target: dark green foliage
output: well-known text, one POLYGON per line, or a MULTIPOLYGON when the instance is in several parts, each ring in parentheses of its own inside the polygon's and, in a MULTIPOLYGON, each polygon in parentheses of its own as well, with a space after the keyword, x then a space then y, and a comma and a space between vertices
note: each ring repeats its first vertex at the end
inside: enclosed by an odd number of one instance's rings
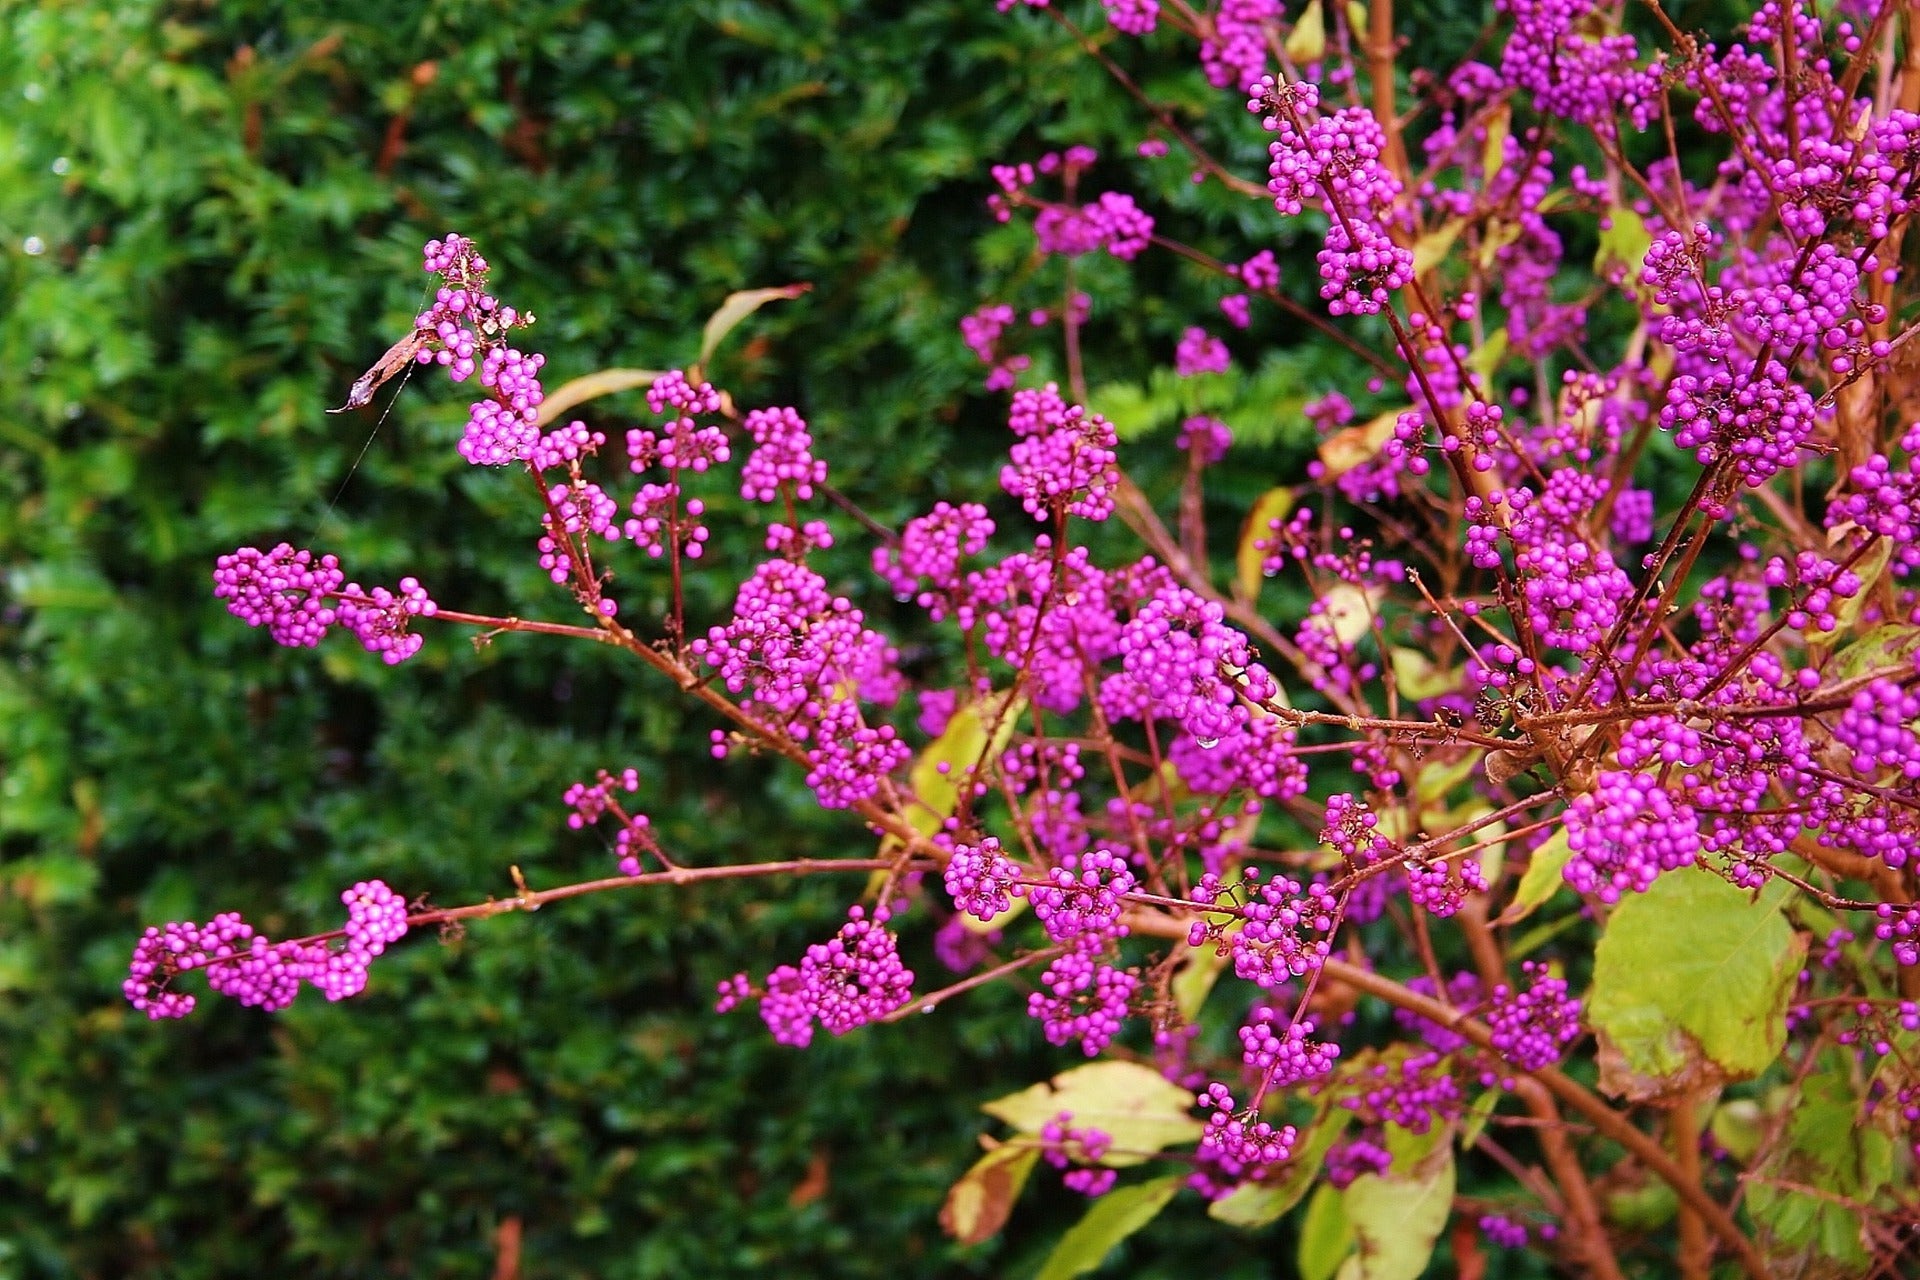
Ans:
MULTIPOLYGON (((506 299, 538 314, 550 385, 606 365, 658 367, 690 358, 700 319, 732 288, 810 280, 814 293, 756 316, 723 354, 717 376, 747 403, 796 402, 815 424, 840 484, 891 522, 944 497, 988 493, 998 434, 954 325, 985 287, 960 247, 985 228, 986 165, 1057 138, 1124 151, 1138 135, 1123 104, 1049 23, 1000 18, 987 3, 280 4, 96 4, 14 9, 0 52, 0 554, 6 565, 0 691, 0 1276, 491 1275, 504 1223, 523 1229, 523 1274, 545 1276, 884 1275, 1030 1268, 1079 1207, 1055 1188, 1029 1197, 1007 1239, 958 1256, 934 1225, 940 1194, 973 1156, 978 1102, 1058 1069, 1008 989, 971 998, 948 1015, 795 1054, 772 1045, 754 1019, 707 1012, 717 978, 790 956, 831 929, 857 882, 604 897, 478 925, 462 940, 411 939, 382 962, 364 999, 266 1017, 211 999, 186 1022, 149 1026, 118 997, 128 949, 144 924, 235 908, 281 937, 333 926, 344 886, 369 875, 448 904, 510 892, 510 863, 539 885, 609 873, 605 849, 561 825, 560 791, 597 767, 637 765, 662 838, 691 861, 860 851, 872 837, 809 808, 795 778, 747 761, 709 768, 704 720, 601 651, 514 639, 476 653, 448 631, 399 672, 344 644, 293 654, 226 616, 208 588, 212 557, 243 543, 312 540, 369 583, 417 574, 446 605, 564 618, 566 605, 531 565, 532 518, 514 476, 471 471, 452 451, 466 400, 436 377, 406 387, 332 515, 326 514, 374 415, 321 416, 421 303, 420 242, 450 229, 479 238, 506 299)), ((1181 1274, 1211 1249, 1213 1275, 1263 1273, 1255 1251, 1182 1205, 1132 1254, 1140 1274, 1181 1274)), ((1124 321, 1115 292, 1115 340, 1150 340, 1166 359, 1183 308, 1160 300, 1124 321)), ((692 588, 693 615, 711 618, 729 591, 719 575, 692 588)), ((725 564, 745 561, 758 535, 721 529, 725 564)), ((631 610, 662 598, 652 583, 623 593, 631 610)))

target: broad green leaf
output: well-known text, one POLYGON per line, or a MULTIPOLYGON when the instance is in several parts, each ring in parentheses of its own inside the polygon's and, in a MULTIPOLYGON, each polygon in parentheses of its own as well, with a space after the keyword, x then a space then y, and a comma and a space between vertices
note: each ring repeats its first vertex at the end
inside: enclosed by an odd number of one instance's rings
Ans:
POLYGON ((1117 1189, 1096 1200, 1082 1219, 1064 1235, 1048 1257, 1035 1280, 1072 1280, 1096 1269, 1116 1245, 1151 1221, 1176 1195, 1185 1181, 1184 1175, 1175 1174, 1149 1182, 1117 1189))
POLYGON ((729 333, 748 316, 769 302, 797 298, 812 289, 810 284, 800 283, 792 285, 741 291, 730 294, 707 321, 703 329, 702 342, 695 371, 704 370, 714 352, 729 333))
POLYGON ((1862 1119, 1860 1103, 1842 1067, 1809 1074, 1791 1106, 1785 1138, 1752 1170, 1748 1180, 1747 1208, 1760 1228, 1760 1242, 1778 1274, 1830 1280, 1862 1275, 1870 1259, 1863 1244, 1861 1216, 1851 1204, 1873 1204, 1885 1190, 1894 1170, 1894 1146, 1884 1131, 1862 1119), (1809 1195, 1801 1186, 1822 1193, 1809 1195))
MULTIPOLYGON (((1450 1216, 1455 1180, 1451 1129, 1437 1125, 1425 1136, 1436 1140, 1419 1158, 1404 1162, 1397 1152, 1393 1167, 1384 1175, 1364 1174, 1354 1180, 1344 1194, 1345 1215, 1353 1229, 1356 1248, 1340 1267, 1337 1280, 1415 1280, 1426 1271, 1436 1242, 1450 1216)), ((1395 1146, 1389 1126, 1389 1150, 1395 1146)))
POLYGON ((1755 899, 1703 869, 1690 866, 1663 874, 1645 894, 1629 894, 1616 908, 1596 949, 1593 982, 1587 1001, 1588 1017, 1598 1036, 1602 1090, 1638 1101, 1757 1074, 1779 1057, 1786 1040, 1785 1014, 1806 947, 1805 938, 1790 927, 1781 909, 1793 887, 1776 878, 1755 899))
POLYGON ((986 1153, 951 1187, 938 1217, 942 1227, 962 1245, 978 1244, 1000 1232, 1041 1154, 1038 1145, 1004 1144, 986 1153))
POLYGON ((1281 1175, 1267 1182, 1242 1184, 1227 1196, 1209 1205, 1208 1216, 1237 1227, 1253 1230, 1271 1224, 1298 1204, 1319 1177, 1326 1154, 1347 1129, 1353 1112, 1323 1102, 1313 1120, 1304 1128, 1281 1175))
POLYGON ((1262 565, 1271 551, 1255 544, 1271 536, 1271 526, 1274 521, 1284 520, 1294 505, 1294 491, 1288 487, 1276 487, 1268 490, 1256 501, 1243 524, 1236 552, 1236 587, 1240 600, 1251 601, 1258 596, 1263 576, 1262 565))
POLYGON ((546 394, 538 410, 538 424, 544 428, 578 405, 592 399, 650 385, 662 375, 660 371, 616 368, 603 370, 573 379, 546 394))
POLYGON ((1563 826, 1532 852, 1527 869, 1522 877, 1512 902, 1501 916, 1498 923, 1511 924, 1523 919, 1553 896, 1564 884, 1564 870, 1572 855, 1566 830, 1563 826))
POLYGON ((1297 1252, 1297 1264, 1300 1280, 1331 1280, 1353 1250, 1356 1238, 1353 1227, 1347 1218, 1343 1193, 1323 1181, 1314 1191, 1301 1224, 1297 1252))
POLYGON ((1091 1063, 1059 1074, 1050 1081, 982 1105, 982 1110, 1025 1134, 1037 1134, 1062 1111, 1071 1113, 1076 1127, 1096 1127, 1110 1134, 1115 1150, 1101 1162, 1114 1168, 1137 1164, 1164 1147, 1198 1140, 1205 1126, 1189 1114, 1195 1096, 1166 1080, 1159 1072, 1142 1064, 1115 1060, 1091 1063))

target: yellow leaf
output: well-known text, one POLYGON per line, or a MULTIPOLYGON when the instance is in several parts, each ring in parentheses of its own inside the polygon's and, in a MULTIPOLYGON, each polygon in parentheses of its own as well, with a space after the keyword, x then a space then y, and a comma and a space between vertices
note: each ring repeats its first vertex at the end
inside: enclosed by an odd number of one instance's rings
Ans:
POLYGON ((1284 46, 1287 57, 1296 64, 1319 62, 1324 57, 1326 44, 1324 18, 1320 0, 1310 0, 1288 36, 1284 46))
POLYGON ((1467 366, 1476 374, 1484 388, 1491 388, 1495 372, 1507 352, 1510 339, 1508 328, 1503 325, 1487 336, 1486 340, 1471 351, 1466 360, 1467 366))
POLYGON ((606 369, 574 379, 547 393, 538 411, 538 425, 545 428, 569 410, 590 399, 650 385, 662 375, 659 371, 630 369, 606 369))
POLYGON ((1482 152, 1482 169, 1485 181, 1490 182, 1504 167, 1504 147, 1511 131, 1511 106, 1503 102, 1487 120, 1487 135, 1482 152))
POLYGON ((1284 521, 1295 503, 1292 488, 1283 486, 1269 489, 1256 501, 1243 524, 1236 552, 1236 590, 1241 601, 1252 602, 1258 595, 1263 575, 1261 566, 1270 551, 1256 546, 1257 542, 1272 536, 1271 524, 1275 521, 1284 521))
POLYGON ((1413 247, 1413 266, 1416 275, 1425 275, 1443 262, 1464 229, 1466 222, 1464 218, 1456 217, 1447 220, 1439 227, 1419 237, 1413 247))
POLYGON ((812 289, 810 284, 801 283, 785 286, 741 291, 730 294, 704 325, 700 354, 694 368, 688 375, 690 380, 698 381, 698 373, 703 369, 722 340, 743 320, 768 302, 797 298, 812 289))
POLYGON ((1328 438, 1319 446, 1319 457, 1326 471, 1325 480, 1332 480, 1373 459, 1392 436, 1400 414, 1410 411, 1411 406, 1386 411, 1365 423, 1349 427, 1328 438))

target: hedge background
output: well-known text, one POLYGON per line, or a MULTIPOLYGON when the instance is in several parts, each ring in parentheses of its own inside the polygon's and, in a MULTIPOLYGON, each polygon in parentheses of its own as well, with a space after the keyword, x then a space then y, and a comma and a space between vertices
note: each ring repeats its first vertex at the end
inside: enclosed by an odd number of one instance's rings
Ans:
MULTIPOLYGON (((10 8, 0 49, 0 769, 0 1277, 302 1275, 486 1276, 515 1228, 525 1276, 1022 1274, 1081 1209, 1055 1186, 1030 1190, 1005 1238, 963 1253, 938 1234, 937 1203, 975 1151, 979 1104, 1070 1064, 1042 1042, 1011 988, 971 996, 944 1016, 788 1052, 752 1018, 709 1013, 717 978, 794 954, 832 929, 849 895, 845 883, 610 895, 477 925, 465 939, 410 939, 380 963, 368 995, 337 1007, 309 996, 272 1018, 213 999, 186 1021, 150 1026, 118 997, 128 949, 143 924, 236 908, 277 936, 332 926, 342 887, 371 875, 446 904, 507 892, 510 862, 540 885, 609 872, 605 848, 564 828, 559 793, 598 767, 636 766, 662 839, 700 861, 776 844, 782 856, 833 855, 868 843, 856 824, 819 813, 792 772, 706 761, 706 722, 601 651, 514 638, 477 653, 449 630, 397 671, 345 643, 293 654, 227 617, 208 589, 212 558, 243 543, 314 541, 368 582, 415 574, 447 605, 560 618, 568 609, 532 563, 533 519, 513 478, 469 468, 453 453, 466 398, 434 377, 407 386, 332 515, 325 514, 372 418, 321 415, 421 304, 420 242, 451 229, 479 238, 504 298, 537 314, 550 385, 606 365, 661 367, 689 359, 701 320, 730 289, 810 280, 814 293, 760 313, 730 343, 714 376, 744 403, 794 402, 815 426, 839 485, 891 523, 946 497, 990 495, 1004 434, 957 319, 1018 268, 1027 242, 985 218, 988 164, 1080 141, 1115 159, 1111 180, 1207 248, 1274 242, 1279 219, 1131 160, 1140 127, 1124 101, 1050 23, 985 4, 858 0, 446 3, 97 2, 10 8)), ((1159 363, 1214 294, 1171 267, 1098 280, 1095 350, 1159 363)), ((1284 1232, 1235 1237, 1184 1201, 1128 1250, 1128 1275, 1256 1276, 1292 1253, 1284 1232)), ((1303 442, 1276 430, 1265 463, 1235 472, 1249 494, 1297 461, 1303 442)), ((1187 53, 1153 91, 1173 101, 1216 104, 1187 53)), ((1171 487, 1171 441, 1158 437, 1128 458, 1171 487)), ((1215 143, 1260 172, 1260 137, 1242 128, 1215 143)), ((1481 21, 1476 8, 1434 36, 1463 49, 1481 21)), ((736 566, 759 538, 722 527, 715 531, 736 566)), ((694 617, 712 616, 731 592, 693 596, 694 617)), ((840 571, 854 587, 865 548, 848 546, 840 571)), ((923 929, 909 958, 934 975, 923 929)), ((609 424, 639 398, 595 406, 609 424)))

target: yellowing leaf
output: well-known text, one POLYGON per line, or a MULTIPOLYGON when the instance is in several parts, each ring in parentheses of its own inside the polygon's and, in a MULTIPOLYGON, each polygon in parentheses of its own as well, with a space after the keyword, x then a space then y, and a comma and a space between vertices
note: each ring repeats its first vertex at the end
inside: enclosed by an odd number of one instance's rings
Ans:
POLYGON ((800 283, 792 285, 741 291, 730 294, 707 321, 703 329, 702 342, 698 359, 690 377, 704 369, 721 342, 742 320, 769 302, 797 298, 812 289, 810 284, 800 283))
POLYGON ((1448 220, 1439 227, 1419 237, 1413 246, 1414 270, 1417 275, 1424 275, 1443 263, 1466 226, 1466 220, 1460 216, 1448 220))
POLYGON ((1388 652, 1398 691, 1402 698, 1417 701, 1438 697, 1459 688, 1460 673, 1458 668, 1439 668, 1428 656, 1410 648, 1394 647, 1388 652))
POLYGON ((651 385, 662 374, 658 371, 630 369, 606 369, 574 379, 547 393, 538 409, 537 423, 544 429, 574 407, 593 398, 651 385))
POLYGON ((1038 1145, 1004 1144, 986 1153, 951 1187, 938 1217, 942 1228, 962 1245, 978 1244, 1000 1232, 1041 1154, 1038 1145))
POLYGON ((1273 537, 1271 526, 1274 521, 1284 521, 1294 505, 1294 491, 1288 487, 1276 487, 1268 490, 1256 501, 1243 524, 1236 552, 1236 589, 1240 600, 1250 602, 1258 596, 1263 577, 1262 564, 1271 552, 1256 545, 1259 541, 1273 537))
POLYGON ((1915 652, 1920 650, 1920 627, 1905 623, 1884 623, 1871 629, 1858 639, 1835 654, 1832 665, 1833 677, 1840 681, 1851 680, 1870 671, 1906 666, 1915 652))
POLYGON ((1066 1071, 1048 1081, 983 1105, 982 1110, 1026 1134, 1037 1134, 1062 1111, 1071 1112, 1075 1127, 1096 1127, 1110 1134, 1115 1150, 1102 1163, 1116 1168, 1143 1162, 1148 1154, 1168 1146, 1198 1140, 1205 1126, 1189 1114, 1195 1097, 1170 1082, 1152 1068, 1136 1063, 1113 1060, 1095 1062, 1066 1071))
POLYGON ((1081 1220, 1065 1234, 1048 1257, 1035 1280, 1072 1280, 1097 1268, 1116 1245, 1151 1221, 1179 1191, 1185 1180, 1184 1175, 1176 1174, 1145 1183, 1117 1189, 1096 1200, 1081 1220))
POLYGON ((1286 39, 1284 47, 1287 57, 1297 65, 1318 62, 1324 57, 1326 44, 1324 17, 1320 0, 1310 0, 1286 39))
POLYGON ((1696 866, 1663 873, 1646 893, 1627 895, 1616 907, 1597 946, 1593 981, 1585 1007, 1599 1040, 1600 1088, 1636 1102, 1757 1075, 1777 1059, 1786 1041, 1785 1015, 1806 948, 1806 938, 1792 930, 1781 909, 1793 887, 1776 878, 1756 898, 1696 866))
POLYGON ((1376 457, 1387 440, 1391 438, 1400 415, 1409 411, 1410 406, 1384 412, 1365 423, 1346 428, 1323 441, 1319 447, 1319 458, 1326 472, 1325 480, 1333 480, 1376 457))
POLYGON ((1485 341, 1471 351, 1465 361, 1468 367, 1479 379, 1483 387, 1491 388, 1495 374, 1509 347, 1510 337, 1508 328, 1503 325, 1488 335, 1485 341))
POLYGON ((1504 169, 1505 144, 1511 132, 1511 105, 1503 102, 1489 117, 1487 123, 1487 136, 1483 145, 1481 161, 1484 180, 1489 182, 1504 169))
MULTIPOLYGON (((1836 626, 1829 630, 1809 626, 1804 634, 1810 643, 1829 645, 1851 633, 1878 582, 1885 574, 1894 546, 1892 538, 1881 537, 1853 566, 1851 571, 1860 581, 1861 587, 1853 596, 1839 599, 1835 610, 1836 626)), ((1851 530, 1851 521, 1830 531, 1830 541, 1837 542, 1844 539, 1851 530)))
POLYGON ((1355 1250, 1340 1267, 1337 1280, 1415 1280, 1426 1271, 1436 1242, 1451 1212, 1455 1181, 1451 1130, 1435 1125, 1432 1132, 1439 1140, 1419 1158, 1403 1163, 1399 1158, 1385 1175, 1364 1174, 1354 1180, 1344 1194, 1344 1212, 1354 1231, 1355 1250))
POLYGON ((1377 588, 1364 588, 1342 581, 1333 585, 1320 598, 1323 608, 1313 617, 1319 626, 1329 629, 1341 646, 1352 646, 1371 632, 1376 616, 1376 606, 1383 593, 1377 588))

